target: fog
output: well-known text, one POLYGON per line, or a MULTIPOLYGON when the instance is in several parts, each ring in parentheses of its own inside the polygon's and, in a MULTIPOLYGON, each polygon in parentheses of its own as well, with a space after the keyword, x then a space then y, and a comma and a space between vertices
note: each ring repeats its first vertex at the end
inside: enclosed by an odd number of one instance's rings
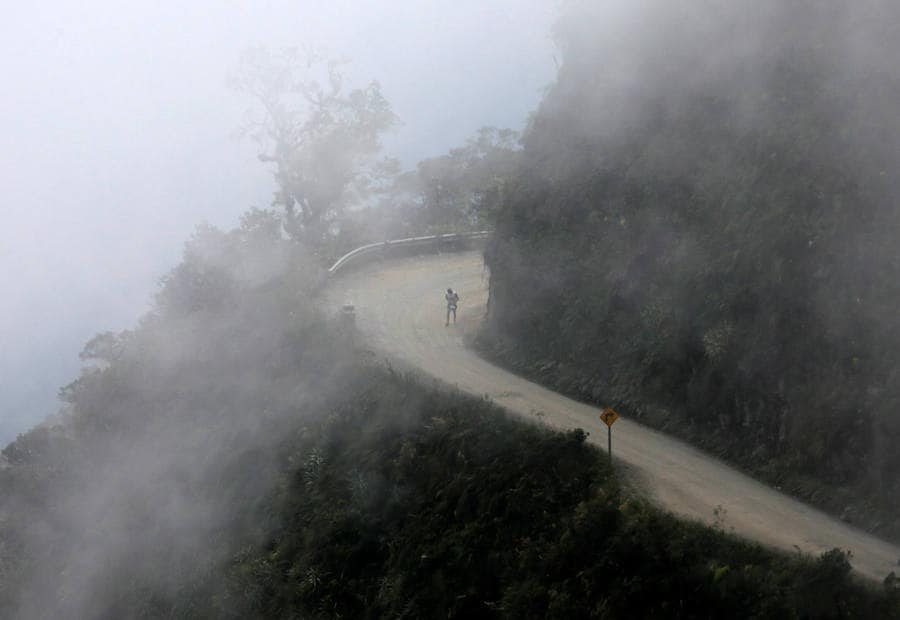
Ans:
MULTIPOLYGON (((316 590, 320 573, 286 570, 273 541, 298 490, 379 480, 368 457, 353 459, 352 479, 326 479, 328 459, 348 452, 347 421, 364 417, 394 425, 442 400, 438 390, 425 397, 413 377, 382 366, 347 317, 324 316, 318 307, 329 243, 423 210, 418 232, 438 229, 440 210, 481 208, 497 230, 486 252, 491 291, 491 328, 525 351, 542 381, 596 403, 605 398, 637 418, 658 411, 710 429, 719 454, 754 472, 818 474, 830 489, 851 490, 849 473, 859 472, 860 497, 897 497, 896 416, 897 285, 897 153, 896 70, 877 46, 893 40, 879 21, 891 7, 875 0, 858 12, 814 2, 564 2, 570 11, 559 21, 547 0, 439 3, 311 2, 148 4, 122 9, 114 3, 9 9, 2 36, 2 206, 0 288, 0 443, 54 412, 57 388, 80 376, 60 392, 66 414, 10 444, 0 456, 0 616, 25 618, 162 616, 244 617, 276 574, 316 590), (312 48, 349 61, 324 89, 306 88, 280 67, 227 84, 246 49, 312 48), (396 156, 406 170, 393 216, 355 207, 374 204, 378 177, 358 170, 396 156), (463 144, 485 126, 525 129, 519 151, 514 132, 485 132, 446 160, 416 168, 417 162, 463 144), (263 146, 239 136, 247 109, 263 104, 263 146), (482 164, 489 185, 458 180, 482 164), (273 194, 272 163, 279 173, 278 204, 267 212, 273 194), (299 115, 283 100, 292 96, 305 106, 299 115)), ((299 521, 293 537, 316 537, 299 521)))
POLYGON ((897 537, 900 476, 897 372, 900 341, 898 268, 900 135, 897 4, 883 0, 855 2, 757 2, 641 0, 617 12, 586 0, 556 26, 562 45, 560 74, 525 137, 522 160, 528 171, 498 222, 486 256, 491 278, 491 329, 505 336, 494 348, 513 368, 528 368, 544 382, 594 403, 615 402, 642 420, 716 451, 767 480, 880 535, 897 537), (832 485, 827 493, 812 489, 811 479, 832 485))
POLYGON ((402 124, 385 142, 385 154, 399 157, 405 167, 462 143, 483 125, 520 129, 556 71, 549 32, 556 6, 543 0, 503 0, 496 2, 353 2, 345 0, 327 3, 305 1, 156 3, 58 2, 6 6, 0 32, 0 76, 5 90, 0 102, 0 351, 0 445, 55 411, 57 389, 78 375, 78 351, 95 332, 128 328, 146 308, 159 277, 176 262, 185 240, 202 220, 230 228, 249 206, 268 206, 273 188, 269 171, 257 161, 255 145, 234 135, 250 102, 227 87, 226 77, 244 50, 252 46, 310 46, 352 61, 343 69, 350 81, 377 79, 402 124))

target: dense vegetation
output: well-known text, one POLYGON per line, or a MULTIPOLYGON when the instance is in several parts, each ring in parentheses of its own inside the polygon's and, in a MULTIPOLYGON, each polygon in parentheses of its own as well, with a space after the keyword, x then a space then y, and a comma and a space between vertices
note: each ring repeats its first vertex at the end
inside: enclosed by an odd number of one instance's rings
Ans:
POLYGON ((232 233, 204 229, 188 244, 183 262, 166 277, 153 310, 132 332, 97 336, 85 346, 83 376, 61 392, 70 407, 54 421, 26 433, 4 449, 0 461, 0 618, 270 617, 539 617, 543 618, 718 617, 889 617, 900 613, 900 591, 892 578, 879 588, 854 582, 846 556, 836 550, 816 559, 780 555, 700 525, 682 523, 622 491, 602 458, 578 430, 563 436, 507 417, 487 402, 434 387, 363 361, 344 328, 321 317, 313 304, 319 277, 314 261, 281 235, 280 219, 272 212, 252 211, 232 233))
POLYGON ((487 230, 492 229, 496 213, 508 190, 508 182, 515 169, 519 154, 518 133, 507 129, 484 127, 463 146, 451 149, 447 154, 421 160, 413 170, 401 171, 387 180, 367 206, 344 212, 332 235, 322 245, 322 256, 328 264, 353 248, 370 243, 427 235, 487 230))
POLYGON ((504 186, 519 153, 518 132, 485 126, 463 146, 451 149, 447 154, 420 161, 414 170, 402 171, 399 160, 382 155, 381 138, 399 122, 377 81, 349 88, 340 67, 343 63, 309 50, 302 52, 296 48, 273 50, 264 47, 247 50, 232 72, 231 85, 252 102, 242 132, 256 141, 260 160, 271 167, 276 187, 272 203, 288 236, 305 244, 326 266, 348 251, 363 244, 418 235, 488 229, 504 193, 504 186))
MULTIPOLYGON (((0 618, 269 617, 811 618, 900 617, 900 582, 891 574, 880 587, 853 580, 848 556, 836 549, 816 559, 777 553, 719 531, 679 520, 626 491, 580 430, 561 435, 506 416, 491 404, 399 375, 355 347, 351 328, 324 315, 315 307, 324 263, 354 243, 372 238, 479 227, 496 217, 498 233, 488 255, 492 269, 491 322, 484 341, 494 353, 585 397, 621 403, 653 424, 684 422, 696 438, 782 482, 790 470, 824 485, 847 484, 894 509, 896 474, 893 362, 899 335, 891 317, 898 273, 887 249, 897 230, 893 214, 892 133, 870 120, 897 113, 882 103, 898 93, 891 73, 834 77, 837 58, 817 42, 837 40, 827 20, 800 21, 788 10, 774 12, 795 44, 725 68, 682 83, 671 80, 614 101, 597 96, 616 92, 598 68, 608 50, 584 14, 560 23, 564 65, 518 152, 514 133, 487 129, 466 145, 402 175, 377 158, 380 136, 395 120, 376 83, 345 94, 333 65, 327 65, 325 87, 255 70, 292 59, 253 55, 242 86, 259 95, 268 114, 259 127, 274 139, 262 158, 276 165, 276 211, 252 210, 231 233, 204 227, 187 246, 183 261, 163 280, 152 311, 131 331, 98 335, 84 347, 85 371, 60 393, 66 407, 55 419, 21 436, 0 454, 0 618), (282 106, 296 95, 314 103, 312 111, 282 106)), ((682 49, 678 21, 661 9, 655 25, 661 46, 643 60, 674 73, 699 59, 682 49)))
POLYGON ((295 245, 281 240, 279 221, 269 212, 248 213, 241 228, 228 234, 204 229, 188 244, 183 262, 167 276, 151 313, 131 332, 96 336, 82 353, 88 364, 81 378, 61 391, 69 406, 54 423, 31 430, 5 448, 0 469, 0 618, 190 616, 198 598, 220 590, 215 571, 234 549, 270 527, 260 506, 269 495, 283 466, 275 442, 339 385, 329 380, 341 367, 334 340, 323 341, 327 327, 298 292, 313 289, 319 278, 295 245))
POLYGON ((887 24, 897 24, 897 7, 886 2, 836 3, 666 3, 647 0, 615 15, 602 8, 574 11, 556 30, 565 61, 526 134, 518 178, 500 211, 495 240, 486 257, 491 269, 491 322, 482 340, 487 351, 522 371, 583 399, 618 404, 631 416, 682 435, 780 485, 886 534, 900 537, 900 383, 896 374, 900 364, 900 256, 899 252, 900 75, 895 62, 897 40, 887 24))
POLYGON ((582 430, 563 435, 510 419, 483 402, 419 388, 396 378, 362 395, 357 406, 340 409, 297 440, 293 461, 296 465, 280 490, 280 525, 266 545, 236 557, 229 574, 236 592, 248 593, 246 617, 464 618, 483 617, 523 618, 890 617, 900 613, 900 592, 889 579, 880 595, 851 583, 847 558, 836 549, 815 560, 779 555, 698 524, 687 524, 621 492, 599 451, 586 443, 582 430), (406 420, 398 420, 397 412, 412 412, 406 420))

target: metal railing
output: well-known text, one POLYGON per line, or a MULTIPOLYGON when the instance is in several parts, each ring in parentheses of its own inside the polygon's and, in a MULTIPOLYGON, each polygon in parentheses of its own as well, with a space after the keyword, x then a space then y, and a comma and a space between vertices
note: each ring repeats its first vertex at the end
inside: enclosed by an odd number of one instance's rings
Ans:
POLYGON ((335 276, 338 272, 347 268, 372 259, 377 260, 418 253, 424 253, 450 251, 460 251, 474 248, 480 243, 490 238, 492 231, 478 231, 479 232, 443 234, 387 241, 365 245, 351 251, 338 259, 328 270, 329 277, 335 276))

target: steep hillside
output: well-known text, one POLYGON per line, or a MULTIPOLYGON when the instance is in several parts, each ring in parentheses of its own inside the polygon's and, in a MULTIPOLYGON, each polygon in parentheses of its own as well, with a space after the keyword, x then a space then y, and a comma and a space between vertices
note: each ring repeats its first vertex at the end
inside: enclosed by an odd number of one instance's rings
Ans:
POLYGON ((280 522, 266 544, 238 555, 229 572, 232 588, 246 606, 245 617, 466 618, 692 618, 696 617, 835 618, 845 615, 891 617, 900 613, 900 592, 891 577, 879 592, 852 583, 846 557, 835 549, 816 560, 778 555, 715 530, 677 520, 622 492, 600 453, 586 443, 583 431, 562 435, 509 418, 482 401, 424 389, 395 378, 358 398, 358 406, 340 409, 295 441, 293 463, 278 496, 280 522))
POLYGON ((900 537, 900 411, 898 303, 900 299, 900 215, 896 209, 900 195, 900 75, 897 70, 896 5, 875 1, 856 3, 676 3, 648 0, 620 10, 574 6, 556 29, 564 59, 558 76, 527 131, 518 182, 499 213, 496 237, 486 256, 491 270, 491 317, 481 342, 488 353, 579 398, 615 404, 647 423, 676 432, 774 482, 882 532, 900 537))
POLYGON ((561 435, 509 418, 488 402, 420 384, 417 380, 362 361, 367 353, 354 349, 349 330, 318 315, 313 303, 320 276, 295 243, 281 239, 277 217, 255 210, 235 232, 203 230, 188 245, 183 262, 165 279, 154 309, 132 332, 100 335, 85 346, 86 372, 62 392, 70 407, 54 422, 26 433, 4 449, 0 469, 0 617, 20 619, 55 617, 99 618, 444 617, 572 618, 691 617, 900 617, 900 588, 892 575, 880 588, 854 581, 846 556, 836 549, 817 559, 779 555, 721 532, 678 521, 626 493, 581 431, 561 435))

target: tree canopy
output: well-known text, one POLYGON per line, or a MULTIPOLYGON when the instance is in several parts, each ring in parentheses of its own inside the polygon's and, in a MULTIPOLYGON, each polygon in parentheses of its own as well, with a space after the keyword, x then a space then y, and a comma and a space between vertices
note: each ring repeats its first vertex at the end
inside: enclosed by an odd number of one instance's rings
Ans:
POLYGON ((495 238, 487 254, 491 275, 491 349, 501 357, 579 397, 603 403, 618 402, 646 422, 679 433, 836 512, 900 537, 900 456, 893 448, 899 440, 900 263, 895 243, 900 233, 900 155, 900 74, 885 50, 897 50, 896 36, 872 15, 899 17, 896 5, 875 1, 844 7, 813 2, 732 3, 716 0, 693 5, 641 0, 617 16, 588 2, 562 20, 557 31, 565 57, 558 76, 527 131, 517 180, 500 210, 495 238))
POLYGON ((313 52, 301 52, 293 47, 273 52, 266 48, 254 48, 245 53, 231 77, 231 86, 253 98, 257 108, 249 113, 245 129, 260 145, 260 161, 272 164, 278 188, 272 203, 281 209, 285 230, 293 238, 310 242, 314 247, 332 233, 341 213, 350 206, 360 204, 381 184, 397 171, 397 162, 378 158, 381 136, 398 122, 377 81, 359 87, 347 88, 341 69, 342 63, 313 52))

